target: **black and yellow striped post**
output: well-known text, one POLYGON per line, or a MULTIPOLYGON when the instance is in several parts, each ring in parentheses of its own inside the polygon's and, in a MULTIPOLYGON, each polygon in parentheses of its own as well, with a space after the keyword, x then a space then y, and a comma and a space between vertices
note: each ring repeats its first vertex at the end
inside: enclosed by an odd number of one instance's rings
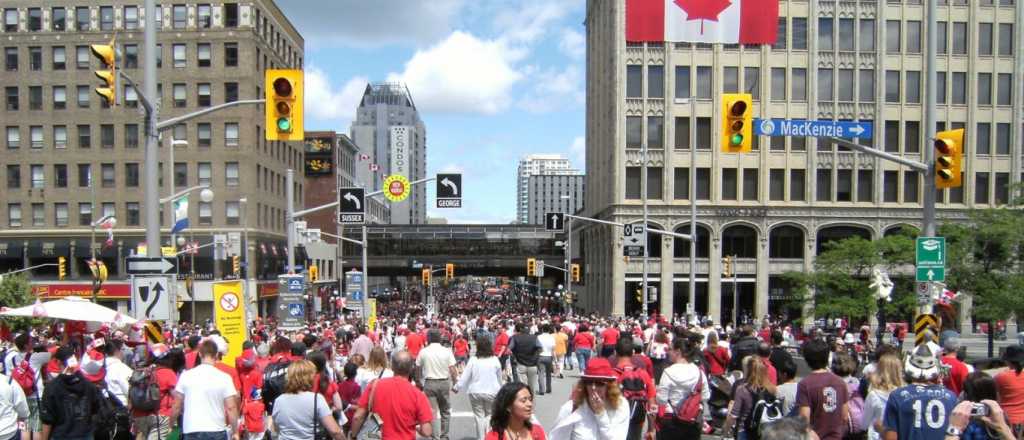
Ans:
POLYGON ((930 342, 938 343, 937 339, 938 317, 934 314, 920 314, 916 316, 914 324, 915 342, 915 346, 919 346, 930 342))
POLYGON ((154 344, 159 343, 163 343, 164 339, 162 329, 162 321, 154 320, 146 322, 144 328, 144 332, 146 341, 154 344))

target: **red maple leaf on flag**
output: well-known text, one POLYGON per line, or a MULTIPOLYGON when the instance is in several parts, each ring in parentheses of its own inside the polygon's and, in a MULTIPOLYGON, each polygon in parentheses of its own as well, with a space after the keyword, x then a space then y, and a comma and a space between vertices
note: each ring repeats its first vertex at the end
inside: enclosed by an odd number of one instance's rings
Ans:
POLYGON ((718 22, 718 16, 727 8, 732 4, 729 0, 674 0, 674 3, 687 13, 687 21, 697 20, 701 20, 701 34, 704 34, 704 20, 708 20, 718 22))

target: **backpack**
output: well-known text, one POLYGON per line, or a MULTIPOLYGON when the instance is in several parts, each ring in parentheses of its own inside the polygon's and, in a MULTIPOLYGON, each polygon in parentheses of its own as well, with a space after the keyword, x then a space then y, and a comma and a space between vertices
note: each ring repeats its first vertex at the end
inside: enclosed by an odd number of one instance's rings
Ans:
POLYGON ((676 420, 685 423, 691 424, 700 423, 702 420, 703 409, 702 400, 702 390, 704 378, 704 372, 700 369, 700 374, 696 383, 693 389, 689 395, 678 403, 673 410, 672 417, 676 420))
POLYGON ((630 420, 646 413, 646 405, 648 401, 647 385, 642 374, 643 370, 638 368, 634 365, 630 364, 621 369, 618 382, 620 386, 623 397, 628 401, 630 409, 630 420))
POLYGON ((287 369, 291 362, 286 359, 282 359, 277 362, 268 365, 264 370, 263 377, 263 385, 261 391, 261 396, 266 408, 268 412, 272 412, 274 400, 285 391, 287 369))
POLYGON ((849 432, 855 434, 865 432, 866 428, 863 423, 863 415, 865 403, 859 389, 859 385, 847 383, 849 399, 847 403, 849 412, 850 423, 849 432))
POLYGON ((95 429, 94 432, 94 438, 98 440, 129 440, 133 437, 130 432, 131 426, 131 416, 128 408, 124 405, 104 387, 98 389, 99 399, 98 410, 94 416, 95 429))
POLYGON ((161 395, 159 387, 155 379, 155 366, 148 366, 150 367, 134 370, 129 380, 129 386, 128 399, 133 409, 148 412, 155 411, 160 407, 161 395))
POLYGON ((21 362, 17 364, 11 372, 10 375, 9 383, 18 383, 26 396, 32 395, 35 391, 36 373, 32 368, 29 362, 31 356, 30 352, 21 362))
POLYGON ((760 430, 762 426, 783 418, 785 416, 782 411, 782 402, 775 396, 765 390, 761 390, 753 395, 753 406, 745 422, 744 428, 746 433, 746 438, 750 440, 756 440, 760 438, 760 430))

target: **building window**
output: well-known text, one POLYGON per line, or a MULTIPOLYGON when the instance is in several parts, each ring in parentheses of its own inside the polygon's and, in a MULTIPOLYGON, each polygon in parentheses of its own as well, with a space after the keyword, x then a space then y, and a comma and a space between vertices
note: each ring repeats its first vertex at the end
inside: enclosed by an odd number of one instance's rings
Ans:
POLYGON ((42 110, 42 103, 43 99, 42 94, 42 86, 29 86, 29 110, 42 110))
POLYGON ((954 55, 967 55, 967 22, 953 22, 953 28, 951 33, 953 40, 952 51, 954 55))
POLYGON ((722 181, 721 186, 721 200, 737 200, 737 191, 738 187, 737 176, 737 169, 733 168, 723 168, 721 171, 721 177, 722 181))
POLYGON ((111 202, 105 202, 101 204, 101 219, 108 216, 112 217, 116 216, 116 211, 115 204, 111 202))
POLYGON ((991 56, 993 53, 993 37, 994 31, 992 23, 978 23, 978 55, 985 56, 991 56))
POLYGON ((43 134, 43 126, 30 126, 30 141, 32 149, 42 149, 44 145, 43 134))
POLYGON ((210 162, 200 162, 197 164, 198 182, 199 185, 204 185, 208 186, 212 185, 212 166, 210 162))
POLYGON ((239 162, 225 162, 225 185, 231 187, 236 187, 240 185, 239 162))
POLYGON ((173 84, 172 88, 174 107, 178 108, 182 108, 187 106, 187 92, 185 84, 173 84))
POLYGON ((725 93, 739 93, 740 89, 739 78, 739 67, 723 67, 723 88, 725 93))
POLYGON ((32 218, 33 226, 45 226, 45 205, 42 203, 32 203, 32 218))
POLYGON ((7 165, 6 172, 7 189, 20 189, 21 185, 20 165, 14 164, 16 165, 7 165))
POLYGON ((832 18, 819 18, 818 35, 818 49, 822 51, 832 51, 834 38, 833 33, 834 22, 832 18))
POLYGON ((232 123, 228 122, 230 123, 225 123, 225 146, 233 147, 237 147, 239 144, 239 127, 238 123, 232 123))
POLYGON ((77 104, 79 108, 88 108, 90 100, 90 93, 89 86, 77 86, 76 90, 77 100, 77 104))
POLYGON ((851 18, 840 18, 838 21, 838 26, 837 45, 839 50, 844 51, 854 51, 856 42, 855 33, 855 21, 851 18))
POLYGON ((922 41, 921 21, 911 20, 906 21, 906 40, 907 53, 916 54, 921 53, 922 41))
POLYGON ((139 124, 125 124, 124 129, 125 148, 139 148, 139 124))
POLYGON ((1010 151, 1010 123, 996 123, 996 155, 1009 155, 1010 151))
POLYGON ((199 67, 211 67, 211 45, 208 43, 201 43, 197 45, 197 62, 199 67))
POLYGON ((18 57, 18 49, 15 47, 5 47, 5 71, 17 71, 19 62, 18 57))
POLYGON ((915 172, 904 172, 904 180, 903 203, 918 203, 920 180, 920 176, 915 172))
POLYGON ((113 163, 105 163, 101 165, 101 183, 102 187, 107 188, 111 188, 115 186, 115 167, 113 163))
POLYGON ((183 141, 187 142, 187 125, 184 123, 179 123, 174 126, 172 130, 172 141, 183 141))
POLYGON ((663 167, 647 167, 647 198, 658 200, 663 198, 663 167))
POLYGON ((920 153, 920 121, 905 121, 905 140, 903 148, 905 153, 920 153))
POLYGON ((690 73, 690 66, 675 66, 675 98, 688 98, 692 97, 690 86, 691 82, 690 73))
POLYGON ((828 169, 818 169, 816 175, 816 201, 827 202, 832 200, 832 172, 828 169))
POLYGON ((625 198, 626 199, 641 199, 641 171, 640 167, 626 167, 625 198))
POLYGON ((989 185, 989 175, 987 171, 975 173, 975 204, 989 204, 989 194, 990 190, 989 185))
POLYGON ((224 47, 224 51, 225 67, 237 67, 238 63, 238 43, 225 43, 224 47))
POLYGON ((66 66, 66 51, 64 46, 54 46, 52 49, 52 70, 65 70, 66 66))
POLYGON ((197 23, 199 28, 210 28, 212 24, 212 19, 211 6, 208 4, 201 4, 197 6, 197 23))
POLYGON ((101 6, 100 9, 100 30, 113 30, 114 24, 114 12, 113 7, 109 6, 101 6))
POLYGON ((66 104, 67 98, 66 94, 67 92, 65 86, 54 86, 52 92, 53 90, 53 105, 54 109, 61 110, 66 108, 66 104))
POLYGON ((901 52, 901 22, 898 20, 886 20, 886 51, 889 53, 897 53, 901 52))
POLYGON ((63 125, 58 125, 53 127, 53 132, 54 142, 55 148, 60 149, 65 149, 67 146, 68 136, 67 131, 67 127, 63 125))
POLYGON ((917 104, 921 102, 921 71, 906 71, 906 103, 913 103, 917 104))
POLYGON ((807 99, 807 70, 804 68, 792 68, 791 73, 791 93, 792 95, 791 100, 799 102, 805 102, 807 99))
POLYGON ((124 167, 125 177, 125 187, 138 187, 140 179, 139 170, 139 163, 125 163, 124 167))
MULTIPOLYGON (((991 154, 991 123, 985 122, 980 122, 976 124, 975 145, 976 154, 981 155, 987 155, 991 154)), ((965 147, 964 155, 966 156, 968 153, 966 146, 965 147)))
POLYGON ((211 225, 213 216, 212 209, 212 204, 207 202, 201 202, 198 204, 199 208, 198 210, 199 214, 199 225, 211 225))
POLYGON ((68 207, 68 203, 54 203, 55 223, 56 226, 67 226, 69 217, 68 207))
POLYGON ((772 50, 786 50, 787 32, 786 34, 787 26, 786 17, 781 15, 778 19, 777 30, 777 37, 776 41, 772 46, 772 50))
POLYGON ((990 73, 979 72, 977 82, 977 101, 978 105, 992 105, 992 74, 990 73))
POLYGON ((30 71, 38 71, 42 70, 43 61, 42 56, 42 47, 29 47, 30 71))
POLYGON ((1009 173, 1001 172, 997 172, 995 175, 995 184, 994 203, 997 205, 1006 205, 1009 201, 1009 187, 1010 183, 1009 178, 1009 173))
POLYGON ((85 70, 90 68, 90 52, 88 46, 76 46, 76 68, 78 69, 85 70))
POLYGON ((818 99, 822 101, 833 101, 834 97, 833 90, 834 90, 833 85, 834 76, 833 69, 829 68, 818 68, 818 99))
POLYGON ((187 163, 181 162, 174 162, 174 187, 184 187, 188 185, 188 170, 187 163))
POLYGON ((642 98, 642 85, 643 77, 642 66, 638 65, 627 65, 626 98, 642 98))
POLYGON ((134 44, 123 44, 124 56, 124 62, 123 64, 124 68, 133 69, 138 68, 138 45, 134 44))
POLYGON ((784 102, 786 99, 786 69, 774 67, 771 70, 771 100, 774 102, 784 102))
POLYGON ((1000 23, 998 28, 999 32, 998 40, 999 44, 998 52, 1000 56, 1012 56, 1014 47, 1013 42, 1013 23, 1000 23))
POLYGON ((8 203, 8 221, 9 227, 22 227, 22 218, 21 205, 18 203, 8 203))
POLYGON ((674 148, 678 150, 684 150, 689 149, 690 141, 690 117, 675 117, 674 142, 674 148))
POLYGON ((684 200, 689 199, 689 169, 678 167, 674 168, 673 185, 673 198, 676 200, 684 200))
POLYGON ((78 203, 79 211, 79 225, 84 226, 90 226, 92 221, 92 207, 91 203, 78 203))
POLYGON ((1012 74, 1008 73, 999 73, 997 79, 997 105, 1002 106, 1010 106, 1012 102, 1012 74))
POLYGON ((76 30, 81 31, 86 31, 90 30, 91 26, 90 17, 90 11, 88 7, 75 7, 76 25, 76 30))
POLYGON ((100 128, 101 128, 101 148, 113 148, 115 141, 115 132, 113 124, 102 124, 100 128))
POLYGON ((91 187, 91 164, 78 164, 78 186, 82 188, 91 187))
POLYGON ((139 20, 138 7, 136 6, 125 6, 123 12, 124 29, 129 30, 133 30, 138 29, 139 20))
POLYGON ((853 184, 852 177, 852 170, 846 169, 836 170, 836 201, 841 202, 848 202, 852 201, 853 184))
POLYGON ((77 125, 78 139, 78 148, 91 148, 91 127, 88 125, 77 125))
POLYGON ((197 99, 198 101, 197 105, 201 107, 207 107, 211 105, 211 87, 209 83, 201 83, 197 85, 197 99))
POLYGON ((173 5, 172 10, 172 24, 174 29, 184 29, 187 24, 187 5, 173 5))
POLYGON ((240 224, 240 205, 238 201, 226 201, 225 205, 226 225, 236 225, 240 224))
POLYGON ((759 170, 755 168, 748 168, 743 170, 743 200, 750 201, 758 201, 759 185, 759 170))
POLYGON ((10 111, 17 111, 19 108, 19 95, 17 87, 5 87, 6 103, 6 109, 10 111))
POLYGON ((648 80, 647 95, 650 98, 664 98, 664 66, 658 65, 648 65, 648 72, 647 82, 648 80))
POLYGON ((16 149, 20 147, 20 131, 19 127, 15 126, 7 126, 6 129, 6 141, 8 149, 16 149))
POLYGON ((785 169, 769 169, 769 200, 774 201, 783 201, 785 194, 785 169))
POLYGON ((126 210, 126 221, 128 226, 138 226, 140 223, 140 206, 138 202, 126 202, 125 206, 126 210))
POLYGON ((67 13, 64 7, 53 7, 51 10, 51 27, 53 31, 64 31, 66 28, 66 23, 67 13))
POLYGON ((212 144, 212 129, 210 123, 197 123, 197 135, 198 145, 201 147, 210 147, 212 144))
POLYGON ((228 82, 224 84, 225 94, 225 102, 233 102, 238 100, 238 82, 228 82))
POLYGON ((233 28, 238 26, 238 3, 228 3, 224 5, 224 25, 229 28, 233 28))
POLYGON ((875 20, 871 19, 860 19, 859 24, 860 28, 859 33, 859 51, 875 51, 875 20))
POLYGON ((697 66, 697 98, 702 99, 711 99, 712 95, 712 66, 697 66))
POLYGON ((185 44, 172 44, 173 67, 178 68, 183 68, 187 67, 186 46, 185 44))
POLYGON ((649 116, 647 119, 647 131, 648 149, 664 149, 664 119, 660 116, 649 116))
POLYGON ((38 164, 30 165, 30 170, 31 188, 36 189, 40 189, 45 187, 45 178, 44 165, 38 164))
POLYGON ((60 188, 67 188, 69 179, 68 178, 68 168, 66 164, 56 164, 53 166, 54 174, 54 181, 55 187, 60 188))
POLYGON ((838 95, 836 100, 844 102, 852 102, 854 99, 854 70, 850 69, 837 69, 837 75, 836 82, 841 85, 837 89, 838 95))

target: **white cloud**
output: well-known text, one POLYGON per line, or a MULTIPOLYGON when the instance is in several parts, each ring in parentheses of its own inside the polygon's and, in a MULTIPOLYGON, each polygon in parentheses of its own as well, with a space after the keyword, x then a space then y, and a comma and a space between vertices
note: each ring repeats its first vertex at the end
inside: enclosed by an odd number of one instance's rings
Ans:
POLYGON ((357 106, 368 82, 368 78, 361 76, 353 77, 340 87, 336 87, 327 73, 318 67, 311 65, 305 69, 305 109, 313 118, 321 120, 339 120, 339 131, 347 131, 348 121, 354 118, 357 106))
POLYGON ((586 164, 585 155, 586 157, 586 146, 585 137, 581 136, 578 136, 574 138, 572 143, 569 148, 569 157, 572 165, 581 170, 585 170, 586 164))
POLYGON ((419 46, 426 46, 442 38, 453 29, 466 0, 441 0, 419 1, 397 0, 335 0, 311 2, 307 0, 278 0, 277 4, 304 38, 308 46, 326 46, 377 47, 393 44, 410 43, 419 46))
POLYGON ((578 2, 571 0, 531 0, 522 1, 514 7, 504 8, 495 15, 494 25, 504 39, 515 42, 532 43, 547 33, 549 25, 565 17, 578 2))
POLYGON ((512 86, 522 79, 523 75, 514 65, 526 55, 523 50, 511 47, 497 40, 482 40, 466 32, 456 31, 444 40, 427 49, 418 51, 406 64, 403 72, 390 74, 387 80, 404 82, 412 92, 420 111, 441 111, 445 112, 495 114, 508 107, 512 99, 510 95, 512 86))
POLYGON ((562 110, 569 108, 581 108, 585 102, 585 95, 584 80, 582 68, 576 65, 569 65, 562 69, 548 69, 538 71, 531 75, 528 82, 533 84, 532 88, 518 103, 519 107, 525 110, 536 113, 543 113, 562 110))
POLYGON ((581 60, 585 57, 586 43, 585 38, 583 34, 571 29, 567 28, 562 31, 561 38, 559 42, 559 49, 566 55, 575 60, 581 60))
POLYGON ((462 165, 451 163, 449 163, 442 168, 438 173, 447 174, 465 174, 465 169, 462 165))

